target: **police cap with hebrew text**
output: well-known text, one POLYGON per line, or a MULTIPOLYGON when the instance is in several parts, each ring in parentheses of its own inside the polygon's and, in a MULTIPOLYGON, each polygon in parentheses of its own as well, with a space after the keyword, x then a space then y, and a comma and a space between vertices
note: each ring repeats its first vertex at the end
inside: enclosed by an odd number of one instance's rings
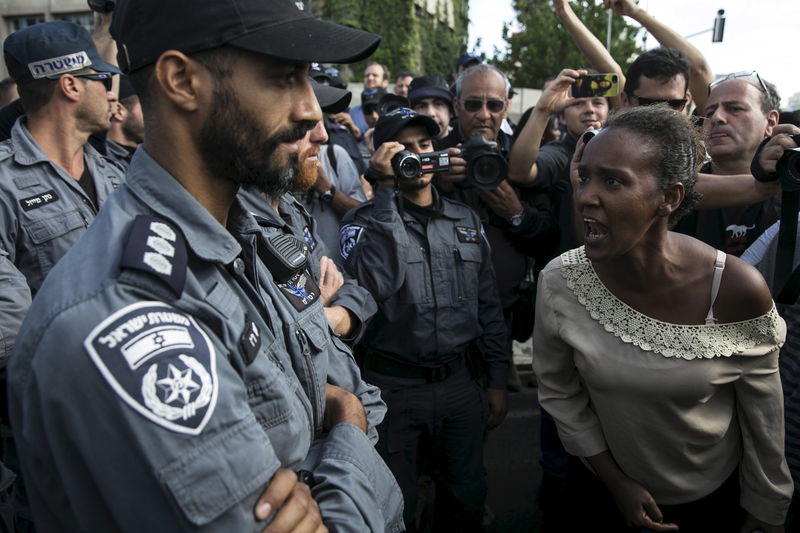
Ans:
POLYGON ((84 27, 70 21, 54 21, 35 24, 14 32, 4 42, 4 55, 9 74, 19 86, 23 86, 38 79, 55 79, 66 73, 89 69, 99 72, 113 73, 117 74, 121 71, 115 66, 102 60, 89 33, 84 27))
POLYGON ((189 54, 228 45, 290 61, 347 63, 361 60, 372 54, 381 40, 378 35, 318 19, 313 16, 309 4, 299 0, 160 0, 120 0, 114 12, 111 33, 117 43, 119 64, 124 72, 129 73, 155 63, 166 50, 176 50, 189 54))

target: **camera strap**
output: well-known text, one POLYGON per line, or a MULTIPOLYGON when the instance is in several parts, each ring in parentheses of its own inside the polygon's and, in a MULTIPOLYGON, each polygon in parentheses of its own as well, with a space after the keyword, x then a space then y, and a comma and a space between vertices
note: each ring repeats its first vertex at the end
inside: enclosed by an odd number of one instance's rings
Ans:
POLYGON ((780 288, 776 301, 783 304, 794 304, 800 295, 800 269, 793 269, 797 232, 797 214, 800 207, 800 192, 784 192, 782 196, 781 218, 776 259, 774 288, 780 288))

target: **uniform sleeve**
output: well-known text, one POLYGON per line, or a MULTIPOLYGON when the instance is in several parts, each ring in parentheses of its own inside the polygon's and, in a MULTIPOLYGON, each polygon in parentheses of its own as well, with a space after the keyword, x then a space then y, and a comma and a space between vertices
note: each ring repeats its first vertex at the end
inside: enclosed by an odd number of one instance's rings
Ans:
POLYGON ((482 333, 480 339, 480 344, 487 376, 486 388, 506 390, 510 365, 510 354, 508 348, 508 332, 504 321, 497 288, 496 278, 490 257, 491 251, 484 233, 481 228, 481 240, 482 262, 479 277, 479 318, 482 333))
POLYGON ((312 449, 303 467, 312 472, 312 496, 318 502, 325 526, 333 533, 375 531, 398 532, 404 530, 403 519, 403 497, 393 475, 377 452, 373 444, 360 429, 349 423, 341 423, 336 425, 323 441, 318 442, 312 449))
POLYGON ((30 290, 24 277, 11 262, 5 252, 0 250, 0 374, 4 374, 6 363, 14 347, 18 331, 31 303, 30 290))
POLYGON ((558 431, 567 452, 580 457, 594 456, 608 448, 600 426, 600 421, 590 407, 588 393, 583 386, 574 361, 574 351, 561 337, 561 328, 579 328, 580 324, 566 324, 567 317, 558 315, 558 299, 550 285, 551 277, 561 276, 558 272, 546 269, 540 274, 536 302, 536 318, 533 337, 533 366, 538 382, 538 396, 541 407, 551 414, 557 423, 558 431))
POLYGON ((345 195, 360 202, 365 202, 367 199, 361 184, 358 170, 346 150, 338 145, 334 145, 333 149, 336 153, 337 173, 337 178, 339 182, 337 186, 345 195))
POLYGON ((743 455, 740 466, 741 506, 758 519, 770 524, 783 524, 792 497, 793 485, 784 455, 784 420, 783 399, 778 366, 779 347, 775 346, 765 355, 758 354, 735 356, 742 376, 734 383, 738 418, 742 434, 743 455))
POLYGON ((378 186, 371 211, 367 215, 357 212, 352 220, 347 216, 340 233, 341 256, 344 261, 344 268, 364 287, 371 293, 378 304, 385 301, 396 293, 402 286, 405 280, 409 239, 394 202, 394 189, 388 186, 378 186))

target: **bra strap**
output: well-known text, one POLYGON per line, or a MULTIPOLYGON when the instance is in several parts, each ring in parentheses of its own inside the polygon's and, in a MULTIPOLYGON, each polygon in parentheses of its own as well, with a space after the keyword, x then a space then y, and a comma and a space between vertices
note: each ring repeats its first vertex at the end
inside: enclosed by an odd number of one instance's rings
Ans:
POLYGON ((715 324, 717 321, 713 313, 713 307, 718 294, 722 276, 724 270, 726 259, 726 253, 718 249, 714 267, 714 273, 712 283, 710 305, 705 321, 706 325, 715 324))

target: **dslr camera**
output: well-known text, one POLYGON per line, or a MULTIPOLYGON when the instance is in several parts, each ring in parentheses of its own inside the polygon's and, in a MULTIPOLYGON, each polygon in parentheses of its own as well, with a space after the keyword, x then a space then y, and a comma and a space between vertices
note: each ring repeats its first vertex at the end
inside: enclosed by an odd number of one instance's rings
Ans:
MULTIPOLYGON (((487 190, 494 190, 507 176, 507 162, 494 141, 489 141, 479 134, 473 134, 461 148, 461 156, 467 163, 466 179, 458 185, 462 188, 477 188, 487 190)), ((399 179, 413 179, 418 178, 425 173, 447 172, 450 168, 450 157, 446 149, 441 151, 419 154, 403 151, 395 155, 392 159, 392 165, 395 175, 399 179)))
MULTIPOLYGON (((796 192, 800 191, 800 147, 786 150, 778 161, 776 169, 781 183, 782 190, 788 192, 796 192)), ((800 141, 800 139, 796 139, 795 142, 800 141)))

